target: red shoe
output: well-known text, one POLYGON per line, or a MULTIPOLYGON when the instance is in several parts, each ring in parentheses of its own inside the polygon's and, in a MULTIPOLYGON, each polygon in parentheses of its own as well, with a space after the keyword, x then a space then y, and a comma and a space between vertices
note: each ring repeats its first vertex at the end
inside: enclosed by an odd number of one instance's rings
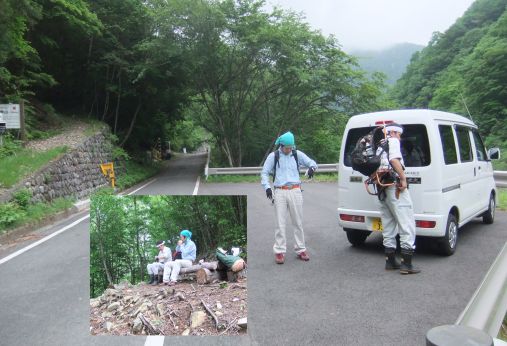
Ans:
POLYGON ((283 264, 285 260, 285 256, 284 253, 277 253, 279 254, 275 254, 275 262, 278 264, 283 264))
POLYGON ((310 259, 307 253, 305 252, 307 251, 304 251, 300 253, 299 252, 298 256, 301 260, 305 261, 309 261, 310 259))

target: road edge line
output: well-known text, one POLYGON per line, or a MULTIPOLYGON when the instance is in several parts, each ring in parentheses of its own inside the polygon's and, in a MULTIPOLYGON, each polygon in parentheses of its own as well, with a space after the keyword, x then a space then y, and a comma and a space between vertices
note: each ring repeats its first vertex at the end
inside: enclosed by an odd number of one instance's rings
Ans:
POLYGON ((197 195, 200 183, 201 176, 199 175, 196 182, 192 195, 197 195))
POLYGON ((79 219, 57 231, 31 244, 5 257, 1 259, 0 260, 0 265, 12 259, 37 246, 58 235, 82 222, 90 217, 89 213, 88 215, 85 216, 79 219))

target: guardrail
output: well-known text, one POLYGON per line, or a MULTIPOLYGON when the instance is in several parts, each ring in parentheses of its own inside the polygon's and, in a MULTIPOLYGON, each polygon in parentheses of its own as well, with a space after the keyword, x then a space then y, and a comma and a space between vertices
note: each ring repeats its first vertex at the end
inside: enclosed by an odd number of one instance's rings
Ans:
MULTIPOLYGON (((207 180, 209 175, 257 175, 261 173, 262 167, 239 167, 217 168, 209 168, 209 153, 208 151, 208 160, 205 169, 205 175, 207 180)), ((507 187, 507 171, 494 171, 494 177, 497 187, 507 187)), ((338 172, 338 162, 333 164, 319 164, 318 172, 338 172)), ((300 169, 300 173, 304 173, 307 169, 300 169)))
POLYGON ((507 243, 506 243, 487 273, 466 307, 456 321, 456 325, 463 325, 481 330, 495 338, 498 334, 507 311, 507 243))

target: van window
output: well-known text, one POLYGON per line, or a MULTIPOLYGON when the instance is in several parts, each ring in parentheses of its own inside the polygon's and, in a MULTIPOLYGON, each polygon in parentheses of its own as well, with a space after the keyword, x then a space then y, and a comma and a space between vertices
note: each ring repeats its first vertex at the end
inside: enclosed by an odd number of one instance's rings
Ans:
POLYGON ((472 132, 475 144, 475 151, 477 156, 477 160, 480 161, 486 161, 488 160, 485 148, 482 140, 477 130, 473 129, 472 132))
MULTIPOLYGON (((401 149, 406 168, 407 167, 413 167, 428 166, 431 162, 428 137, 425 125, 419 124, 410 124, 406 125, 403 125, 404 131, 401 138, 401 149)), ((355 147, 358 140, 372 131, 376 127, 363 127, 349 130, 345 144, 344 162, 344 166, 351 167, 351 154, 355 147)))
POLYGON ((440 134, 444 159, 445 164, 457 164, 457 154, 454 139, 452 127, 449 125, 439 125, 439 132, 440 134))
POLYGON ((471 144, 470 141, 469 128, 462 126, 456 126, 456 131, 461 162, 470 162, 473 160, 471 144))

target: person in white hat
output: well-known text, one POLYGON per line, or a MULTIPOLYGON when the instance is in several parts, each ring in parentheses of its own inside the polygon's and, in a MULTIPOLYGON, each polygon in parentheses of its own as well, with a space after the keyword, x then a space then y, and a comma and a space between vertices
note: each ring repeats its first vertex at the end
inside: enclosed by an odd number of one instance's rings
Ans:
POLYGON ((147 265, 147 270, 150 277, 150 280, 148 284, 155 285, 162 282, 163 274, 158 274, 161 270, 163 271, 165 263, 170 262, 172 258, 171 252, 169 247, 165 247, 165 241, 159 240, 156 245, 159 250, 159 254, 155 258, 155 262, 151 263, 147 265))
POLYGON ((412 258, 415 247, 415 222, 413 210, 413 204, 408 189, 406 177, 404 171, 404 163, 401 151, 400 144, 401 136, 403 132, 403 127, 395 123, 391 123, 384 126, 384 130, 388 143, 388 151, 383 151, 378 147, 377 155, 382 152, 380 170, 391 170, 394 174, 394 185, 387 187, 379 198, 379 204, 383 228, 383 243, 385 250, 386 261, 385 270, 391 270, 399 269, 401 274, 415 274, 421 271, 412 265, 412 258), (399 231, 400 236, 400 240, 402 263, 397 262, 395 258, 396 242, 396 236, 399 231))

